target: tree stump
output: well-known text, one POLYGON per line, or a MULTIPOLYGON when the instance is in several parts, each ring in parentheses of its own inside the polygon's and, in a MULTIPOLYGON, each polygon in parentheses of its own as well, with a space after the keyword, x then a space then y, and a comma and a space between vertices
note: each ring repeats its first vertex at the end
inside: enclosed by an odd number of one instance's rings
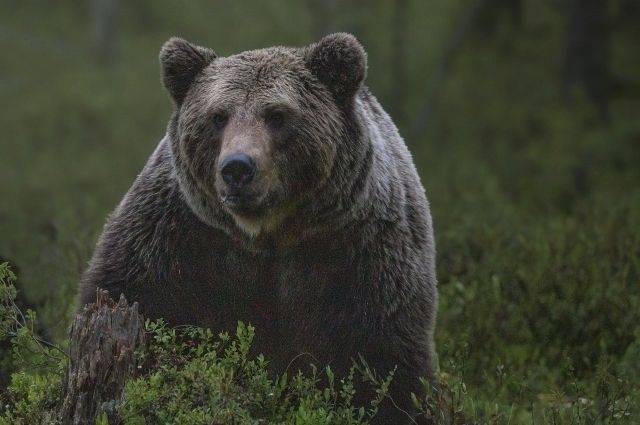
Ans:
POLYGON ((144 321, 138 310, 138 303, 129 305, 123 295, 117 304, 110 298, 107 291, 98 290, 96 303, 85 306, 83 310, 77 314, 70 330, 69 363, 63 383, 63 400, 59 416, 63 424, 93 424, 98 414, 106 413, 110 423, 116 421, 115 406, 121 399, 126 380, 134 375, 137 367, 134 351, 145 343, 144 321))

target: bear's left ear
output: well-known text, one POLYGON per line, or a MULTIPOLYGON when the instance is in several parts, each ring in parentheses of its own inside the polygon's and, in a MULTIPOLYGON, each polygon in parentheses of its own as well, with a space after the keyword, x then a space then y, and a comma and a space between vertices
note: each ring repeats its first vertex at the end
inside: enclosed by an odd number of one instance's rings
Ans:
POLYGON ((194 45, 181 38, 174 37, 170 39, 162 46, 159 57, 161 65, 161 72, 164 85, 178 107, 181 104, 197 75, 210 63, 216 58, 216 54, 210 49, 194 45))
POLYGON ((353 35, 346 33, 336 33, 324 37, 320 41, 309 46, 305 52, 305 61, 307 66, 316 77, 332 92, 339 103, 345 104, 351 101, 361 86, 366 76, 367 62, 365 50, 359 42, 353 35))

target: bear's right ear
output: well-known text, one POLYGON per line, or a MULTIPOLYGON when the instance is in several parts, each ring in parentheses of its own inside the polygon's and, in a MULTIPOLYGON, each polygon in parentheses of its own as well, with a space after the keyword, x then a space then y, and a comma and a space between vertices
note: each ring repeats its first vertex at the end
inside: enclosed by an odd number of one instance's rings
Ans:
POLYGON ((168 40, 162 47, 159 56, 163 83, 177 106, 181 104, 196 76, 209 64, 216 58, 216 54, 210 49, 194 45, 183 39, 174 37, 168 40))

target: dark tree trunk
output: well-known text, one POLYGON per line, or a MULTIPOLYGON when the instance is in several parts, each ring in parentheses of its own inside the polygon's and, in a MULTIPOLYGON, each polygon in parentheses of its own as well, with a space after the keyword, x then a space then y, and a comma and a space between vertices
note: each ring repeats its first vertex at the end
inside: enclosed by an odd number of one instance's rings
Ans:
POLYGON ((98 290, 96 304, 87 305, 81 312, 77 314, 70 331, 70 341, 69 364, 63 383, 63 401, 59 416, 64 424, 93 424, 98 414, 106 413, 110 423, 116 423, 115 404, 120 401, 126 380, 134 375, 137 367, 134 351, 144 344, 145 338, 143 317, 138 313, 138 304, 129 305, 123 295, 117 304, 110 299, 106 291, 98 290))
POLYGON ((500 23, 504 18, 508 19, 514 29, 521 29, 523 18, 523 4, 522 0, 489 0, 481 12, 477 20, 477 24, 478 30, 488 36, 494 33, 500 23))
POLYGON ((602 120, 606 122, 609 118, 609 104, 612 81, 609 67, 610 45, 610 26, 608 12, 608 0, 571 0, 567 15, 567 37, 564 70, 563 87, 566 99, 570 101, 570 91, 574 85, 581 84, 590 100, 594 103, 602 120))
POLYGON ((461 49, 465 40, 472 31, 485 8, 490 4, 490 0, 476 0, 471 6, 465 7, 457 25, 455 27, 451 37, 445 44, 442 49, 441 59, 438 62, 435 69, 427 82, 424 92, 424 100, 421 106, 420 106, 411 130, 412 137, 419 137, 430 125, 438 107, 443 87, 450 69, 461 49))
POLYGON ((394 119, 398 122, 403 123, 406 117, 407 83, 407 72, 406 67, 408 43, 408 12, 409 0, 396 0, 391 32, 392 33, 391 62, 392 87, 393 87, 391 103, 394 119))
POLYGON ((117 0, 91 0, 91 12, 93 24, 94 56, 97 62, 103 65, 111 65, 115 62, 117 39, 117 0))

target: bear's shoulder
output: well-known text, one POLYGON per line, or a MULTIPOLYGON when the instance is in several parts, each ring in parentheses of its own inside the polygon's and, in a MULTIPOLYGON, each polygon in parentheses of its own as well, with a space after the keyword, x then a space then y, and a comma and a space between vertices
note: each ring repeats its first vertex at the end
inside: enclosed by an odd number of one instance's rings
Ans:
MULTIPOLYGON (((97 248, 103 254, 96 257, 102 259, 110 270, 116 270, 125 278, 131 280, 141 273, 149 273, 154 278, 162 278, 164 266, 170 253, 170 242, 178 230, 197 226, 197 218, 190 213, 176 180, 173 175, 168 144, 163 140, 158 146, 133 184, 114 212, 109 216, 97 248)), ((94 269, 101 269, 102 264, 94 264, 94 269)))

